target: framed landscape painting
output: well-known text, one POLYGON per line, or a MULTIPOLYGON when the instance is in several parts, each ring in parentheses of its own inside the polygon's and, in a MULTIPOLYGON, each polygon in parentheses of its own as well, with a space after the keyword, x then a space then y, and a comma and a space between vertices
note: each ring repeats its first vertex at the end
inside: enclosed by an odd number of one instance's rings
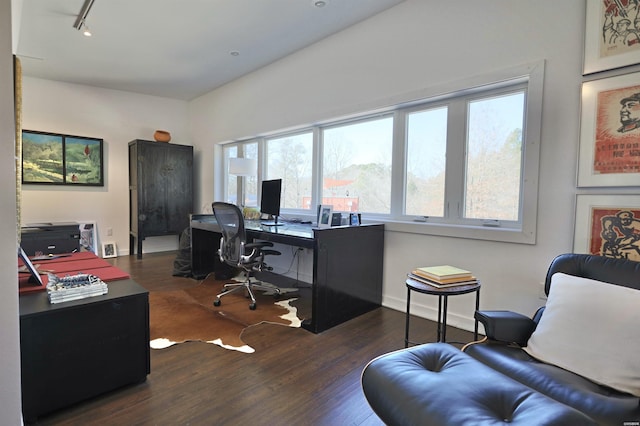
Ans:
POLYGON ((613 258, 622 258, 640 262, 640 195, 577 195, 576 204, 576 220, 574 238, 574 252, 591 254, 613 258))
POLYGON ((638 15, 639 7, 635 0, 587 0, 586 5, 586 27, 584 53, 584 62, 583 75, 640 63, 640 20, 638 15))
POLYGON ((586 82, 582 86, 582 109, 578 174, 578 187, 601 186, 640 186, 640 72, 586 82))
POLYGON ((103 140, 101 139, 52 133, 26 130, 22 130, 22 184, 64 185, 104 186, 103 167, 103 140))

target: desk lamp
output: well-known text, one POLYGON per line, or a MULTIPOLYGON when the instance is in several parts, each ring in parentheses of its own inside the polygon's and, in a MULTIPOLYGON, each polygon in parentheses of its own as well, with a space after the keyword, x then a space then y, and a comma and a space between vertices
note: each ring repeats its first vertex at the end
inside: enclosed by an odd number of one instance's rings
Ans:
POLYGON ((257 167, 257 162, 255 159, 243 158, 229 158, 229 174, 234 175, 241 178, 239 186, 239 194, 237 205, 242 210, 244 206, 245 198, 245 176, 252 176, 256 175, 257 167))

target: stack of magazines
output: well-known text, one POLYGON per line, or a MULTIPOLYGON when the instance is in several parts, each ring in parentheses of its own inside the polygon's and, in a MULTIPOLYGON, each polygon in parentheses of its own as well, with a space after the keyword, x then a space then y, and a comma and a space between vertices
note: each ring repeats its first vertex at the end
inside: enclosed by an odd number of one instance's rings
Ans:
POLYGON ((478 284, 478 282, 471 272, 463 269, 448 265, 441 265, 439 266, 421 267, 414 269, 411 273, 407 274, 409 278, 432 286, 438 288, 444 288, 458 286, 478 284))
POLYGON ((51 303, 57 303, 85 298, 104 294, 108 293, 108 288, 106 283, 94 275, 80 273, 75 275, 59 277, 49 272, 48 277, 47 291, 49 299, 51 303))

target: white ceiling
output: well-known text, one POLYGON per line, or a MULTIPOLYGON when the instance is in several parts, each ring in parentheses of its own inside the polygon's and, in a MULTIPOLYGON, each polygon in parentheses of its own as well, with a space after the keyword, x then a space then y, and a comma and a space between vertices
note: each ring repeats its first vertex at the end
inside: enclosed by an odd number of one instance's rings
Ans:
POLYGON ((190 100, 404 1, 400 0, 325 0, 325 7, 315 7, 315 0, 95 0, 86 21, 93 35, 88 38, 73 27, 85 0, 23 0, 17 55, 22 59, 23 75, 172 98, 190 100), (238 56, 231 56, 232 51, 238 52, 238 56))

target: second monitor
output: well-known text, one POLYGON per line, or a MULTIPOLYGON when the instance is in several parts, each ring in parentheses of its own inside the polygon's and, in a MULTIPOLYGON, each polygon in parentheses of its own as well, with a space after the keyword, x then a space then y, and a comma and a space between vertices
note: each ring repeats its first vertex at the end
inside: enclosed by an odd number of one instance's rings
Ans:
POLYGON ((274 179, 272 180, 266 180, 262 181, 261 190, 261 198, 260 213, 265 214, 272 215, 274 219, 273 222, 264 222, 261 224, 268 226, 274 226, 281 225, 278 221, 278 217, 280 213, 282 179, 274 179))

